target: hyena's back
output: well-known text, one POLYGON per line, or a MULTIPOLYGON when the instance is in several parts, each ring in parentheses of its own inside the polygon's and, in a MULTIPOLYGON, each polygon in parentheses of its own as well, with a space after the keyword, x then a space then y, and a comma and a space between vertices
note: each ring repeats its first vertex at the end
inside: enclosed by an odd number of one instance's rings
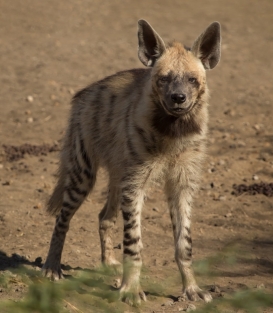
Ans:
MULTIPOLYGON (((143 106, 147 105, 147 98, 145 91, 149 89, 150 69, 133 69, 115 74, 93 84, 80 91, 73 97, 71 114, 67 132, 65 137, 61 154, 60 163, 58 174, 58 182, 51 197, 48 202, 48 213, 55 214, 60 211, 63 199, 64 190, 69 185, 68 176, 73 176, 80 184, 91 183, 95 178, 97 169, 100 165, 106 167, 111 174, 115 176, 119 175, 120 171, 115 169, 123 169, 127 159, 131 159, 131 154, 141 153, 142 154, 154 152, 154 144, 155 138, 147 133, 150 127, 149 125, 142 125, 143 106), (91 177, 91 182, 87 182, 91 177), (131 141, 134 137, 134 143, 131 141), (142 144, 138 144, 141 140, 142 144)), ((88 189, 82 193, 88 193, 88 189)), ((116 177, 117 181, 121 177, 116 177)))

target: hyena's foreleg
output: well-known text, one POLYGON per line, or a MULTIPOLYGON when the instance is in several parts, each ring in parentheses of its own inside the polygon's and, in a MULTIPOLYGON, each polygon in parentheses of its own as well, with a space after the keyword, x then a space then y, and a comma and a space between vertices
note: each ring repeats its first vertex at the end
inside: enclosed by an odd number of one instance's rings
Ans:
POLYGON ((99 231, 101 243, 101 259, 103 264, 107 266, 112 266, 119 272, 121 269, 121 264, 116 259, 114 253, 113 243, 112 239, 113 233, 113 229, 115 225, 120 207, 120 188, 114 183, 110 183, 109 188, 109 193, 107 201, 104 207, 99 215, 99 231))
MULTIPOLYGON (((133 176, 128 175, 128 177, 123 180, 123 185, 121 191, 121 206, 124 223, 124 239, 123 243, 124 249, 123 254, 123 278, 120 290, 120 296, 122 300, 131 305, 138 306, 142 300, 146 300, 146 296, 142 290, 139 282, 142 263, 141 252, 143 246, 141 236, 141 213, 144 199, 143 182, 135 181, 133 176)), ((148 177, 144 170, 144 177, 141 177, 142 180, 148 177)))
POLYGON ((166 191, 173 229, 175 248, 175 258, 182 277, 183 289, 183 296, 194 302, 200 298, 207 302, 211 301, 212 299, 211 295, 207 292, 200 289, 197 284, 194 275, 192 267, 192 250, 191 227, 191 205, 193 193, 196 186, 195 182, 191 182, 184 171, 176 169, 175 172, 169 173, 171 179, 168 179, 166 183, 166 191))
POLYGON ((69 224, 71 219, 93 187, 95 183, 97 167, 88 156, 84 147, 83 140, 80 139, 76 144, 74 151, 71 152, 70 158, 67 162, 67 170, 64 179, 64 187, 61 210, 57 217, 55 226, 50 245, 50 247, 46 261, 43 267, 44 275, 54 280, 57 280, 63 277, 61 269, 61 257, 66 235, 69 228, 69 224))

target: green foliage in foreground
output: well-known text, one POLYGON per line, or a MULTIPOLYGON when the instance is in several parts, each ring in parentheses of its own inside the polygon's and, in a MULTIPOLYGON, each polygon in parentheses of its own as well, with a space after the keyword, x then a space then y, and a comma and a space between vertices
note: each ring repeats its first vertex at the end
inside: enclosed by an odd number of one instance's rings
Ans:
POLYGON ((235 313, 239 309, 240 309, 247 313, 256 313, 261 312, 261 309, 268 308, 273 308, 273 295, 266 294, 266 293, 260 290, 255 291, 251 290, 246 290, 248 291, 238 292, 234 294, 228 299, 221 298, 220 300, 218 299, 206 305, 202 308, 195 311, 197 313, 215 313, 232 312, 227 309, 235 309, 235 313))
MULTIPOLYGON (((138 308, 131 308, 119 301, 118 289, 112 287, 114 276, 113 272, 105 269, 98 269, 85 272, 75 272, 77 277, 68 277, 64 280, 54 283, 42 277, 39 272, 23 268, 14 272, 7 271, 0 275, 0 287, 8 291, 12 283, 21 284, 28 287, 27 293, 23 299, 17 302, 12 300, 0 301, 0 313, 7 313, 75 313, 104 312, 108 313, 133 312, 145 312, 150 311, 154 301, 159 298, 163 303, 167 296, 165 293, 168 286, 177 286, 177 278, 171 277, 160 282, 154 281, 148 276, 148 270, 144 269, 142 285, 145 291, 149 293, 148 298, 149 303, 138 308)), ((273 294, 268 294, 263 290, 255 289, 257 290, 245 290, 214 299, 213 303, 198 305, 197 313, 210 313, 237 312, 256 313, 261 312, 265 308, 273 308, 273 294)), ((231 264, 235 261, 234 257, 229 256, 235 252, 226 251, 222 254, 214 257, 205 262, 200 262, 196 264, 196 269, 199 275, 212 274, 211 268, 213 264, 225 261, 231 264)), ((166 312, 178 312, 178 307, 185 306, 182 302, 168 309, 166 307, 166 312)), ((153 312, 164 312, 164 309, 153 312)))

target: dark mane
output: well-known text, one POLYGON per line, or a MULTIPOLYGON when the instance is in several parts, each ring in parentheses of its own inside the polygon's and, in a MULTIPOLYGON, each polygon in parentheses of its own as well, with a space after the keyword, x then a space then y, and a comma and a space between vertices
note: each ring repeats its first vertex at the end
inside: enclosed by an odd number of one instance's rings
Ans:
POLYGON ((168 137, 173 138, 177 138, 186 136, 192 134, 201 134, 201 127, 196 120, 195 114, 191 112, 184 116, 177 117, 167 114, 161 105, 161 104, 156 101, 153 102, 155 106, 152 118, 152 125, 154 129, 162 135, 168 137))

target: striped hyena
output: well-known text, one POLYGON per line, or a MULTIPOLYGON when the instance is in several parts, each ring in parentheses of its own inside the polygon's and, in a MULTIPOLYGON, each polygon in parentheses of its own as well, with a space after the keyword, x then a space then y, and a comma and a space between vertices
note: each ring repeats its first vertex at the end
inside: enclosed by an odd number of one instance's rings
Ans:
POLYGON ((57 214, 56 223, 46 261, 43 267, 44 274, 56 280, 62 277, 60 262, 65 239, 70 220, 94 186, 98 167, 103 165, 109 173, 109 193, 107 202, 99 215, 99 231, 101 242, 101 255, 102 263, 108 266, 118 266, 119 262, 115 258, 113 248, 112 233, 120 208, 124 219, 124 241, 123 278, 120 290, 120 298, 130 304, 136 305, 146 297, 139 284, 142 261, 141 256, 142 245, 141 234, 141 213, 144 196, 144 190, 151 177, 160 176, 164 179, 166 195, 168 202, 173 229, 175 248, 175 256, 182 278, 184 296, 191 300, 203 299, 208 302, 212 299, 209 293, 200 289, 195 280, 192 268, 191 210, 193 196, 198 187, 200 171, 204 154, 208 115, 208 93, 205 70, 215 68, 220 58, 220 26, 218 22, 214 22, 199 36, 190 49, 175 41, 166 46, 161 38, 145 20, 138 21, 139 59, 148 68, 123 71, 92 84, 74 95, 72 102, 72 109, 61 155, 58 182, 48 204, 48 213, 57 214))

